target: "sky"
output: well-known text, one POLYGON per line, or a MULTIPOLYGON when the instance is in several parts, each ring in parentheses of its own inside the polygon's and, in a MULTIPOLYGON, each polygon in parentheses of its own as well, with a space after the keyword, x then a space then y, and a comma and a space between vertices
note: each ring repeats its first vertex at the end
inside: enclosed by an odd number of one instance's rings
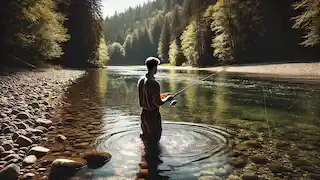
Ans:
POLYGON ((145 2, 151 1, 149 0, 102 0, 102 4, 103 6, 102 11, 103 13, 103 17, 110 16, 112 16, 116 10, 118 12, 123 12, 123 11, 131 6, 132 7, 134 7, 145 2))

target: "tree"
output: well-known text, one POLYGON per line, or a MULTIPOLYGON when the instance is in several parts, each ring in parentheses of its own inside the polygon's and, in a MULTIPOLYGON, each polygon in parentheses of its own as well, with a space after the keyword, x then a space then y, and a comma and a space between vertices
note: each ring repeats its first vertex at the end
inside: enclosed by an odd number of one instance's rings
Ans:
POLYGON ((199 45, 197 40, 196 31, 197 31, 196 26, 197 28, 196 23, 195 21, 191 21, 191 22, 184 31, 181 37, 182 47, 182 51, 187 60, 187 63, 193 66, 199 66, 198 62, 199 58, 199 52, 198 54, 199 45))
POLYGON ((115 64, 119 65, 123 64, 123 62, 125 55, 125 51, 123 47, 120 43, 116 42, 114 42, 110 47, 109 53, 110 55, 110 62, 111 64, 115 64))
POLYGON ((293 18, 295 21, 294 28, 300 28, 305 30, 305 36, 303 36, 304 40, 301 44, 305 46, 315 46, 320 44, 320 1, 318 0, 302 0, 296 4, 295 5, 295 10, 298 10, 302 9, 303 10, 302 14, 293 18))
POLYGON ((168 20, 165 18, 163 26, 160 37, 158 49, 158 56, 165 62, 169 62, 169 55, 170 37, 170 31, 169 27, 168 20))

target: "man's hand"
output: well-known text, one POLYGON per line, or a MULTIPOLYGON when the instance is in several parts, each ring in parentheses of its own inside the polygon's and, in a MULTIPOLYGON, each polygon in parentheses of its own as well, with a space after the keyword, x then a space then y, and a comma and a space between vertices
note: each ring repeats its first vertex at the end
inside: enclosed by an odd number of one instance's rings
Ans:
POLYGON ((163 101, 164 103, 172 101, 174 98, 174 96, 172 95, 168 95, 167 97, 163 99, 163 101))

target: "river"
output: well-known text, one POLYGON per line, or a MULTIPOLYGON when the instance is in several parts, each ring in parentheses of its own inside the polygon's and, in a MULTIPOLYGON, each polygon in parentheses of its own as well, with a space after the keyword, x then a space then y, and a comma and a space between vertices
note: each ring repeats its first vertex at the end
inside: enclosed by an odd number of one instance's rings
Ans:
MULTIPOLYGON (((268 179, 296 179, 313 174, 318 174, 320 165, 319 157, 320 139, 320 84, 304 82, 292 82, 275 79, 229 75, 222 73, 218 73, 210 78, 189 89, 175 99, 179 102, 174 106, 164 105, 160 110, 162 115, 163 125, 163 133, 159 149, 154 149, 149 152, 153 157, 149 162, 149 169, 154 168, 162 179, 177 179, 191 180, 203 177, 219 177, 224 180, 231 174, 241 176, 243 168, 268 179), (280 168, 278 174, 269 164, 278 164, 291 169, 286 171, 280 168), (295 163, 302 159, 307 163, 308 170, 303 169, 301 163, 295 163), (259 157, 266 162, 256 162, 253 157, 259 157), (242 158, 243 163, 236 163, 238 157, 242 158), (242 155, 229 155, 239 151, 242 155), (241 144, 248 145, 243 149, 241 144)), ((85 131, 95 136, 85 140, 91 142, 89 147, 112 153, 112 159, 103 167, 97 170, 83 170, 76 175, 90 179, 135 179, 140 169, 139 164, 144 161, 146 151, 139 137, 140 129, 140 114, 141 110, 138 104, 138 100, 136 84, 138 79, 146 73, 144 68, 109 67, 108 69, 88 71, 87 75, 69 88, 64 101, 68 104, 68 108, 60 110, 60 115, 66 118, 82 119, 81 123, 75 121, 71 122, 79 125, 84 122, 85 131), (88 127, 87 123, 91 120, 95 122, 88 127)), ((162 92, 175 92, 189 85, 210 74, 208 71, 163 69, 159 71, 156 77, 160 84, 162 92)), ((70 130, 66 126, 61 132, 70 130)), ((81 136, 74 141, 81 142, 81 136)))

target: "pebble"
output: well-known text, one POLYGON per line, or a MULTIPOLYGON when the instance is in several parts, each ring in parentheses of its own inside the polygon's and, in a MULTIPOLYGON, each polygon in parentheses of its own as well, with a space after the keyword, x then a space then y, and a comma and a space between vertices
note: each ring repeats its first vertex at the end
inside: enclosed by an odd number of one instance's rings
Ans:
POLYGON ((1 170, 0 171, 0 179, 3 180, 17 180, 20 174, 20 167, 18 165, 14 164, 11 164, 7 166, 1 170))
POLYGON ((251 160, 252 161, 257 164, 267 164, 269 160, 266 158, 260 155, 255 155, 257 156, 254 156, 250 158, 251 160))
POLYGON ((50 150, 50 149, 40 146, 35 146, 37 147, 32 147, 28 153, 28 155, 34 155, 38 158, 40 158, 46 155, 50 150))
POLYGON ((241 175, 242 180, 260 180, 260 178, 254 173, 250 171, 246 171, 248 172, 244 172, 242 176, 241 175))
POLYGON ((247 160, 241 157, 232 157, 234 158, 229 158, 228 161, 228 163, 232 166, 236 168, 242 168, 246 166, 247 162, 247 160))
POLYGON ((17 114, 17 118, 22 120, 29 119, 30 118, 28 114, 22 112, 17 114))
POLYGON ((36 163, 37 159, 38 158, 34 155, 29 155, 25 157, 23 161, 23 164, 26 166, 36 163))
POLYGON ((20 147, 25 147, 30 146, 33 142, 31 139, 22 135, 21 135, 16 139, 16 143, 18 143, 20 147))
POLYGON ((22 180, 31 180, 35 178, 35 174, 33 173, 27 173, 23 175, 22 180))
POLYGON ((20 159, 20 156, 16 154, 11 154, 2 159, 5 161, 9 161, 13 159, 20 159))
POLYGON ((6 141, 2 144, 2 148, 4 149, 0 149, 0 152, 8 151, 14 148, 12 144, 6 141))
POLYGON ((107 163, 111 158, 112 157, 111 154, 104 152, 87 152, 86 154, 85 152, 83 159, 85 159, 87 162, 87 166, 92 169, 100 168, 101 167, 107 163))
POLYGON ((60 134, 59 134, 56 136, 56 140, 59 142, 63 142, 67 140, 67 139, 64 135, 60 134))
POLYGON ((36 124, 39 126, 43 126, 47 128, 48 128, 52 125, 52 121, 50 120, 45 119, 41 118, 40 118, 36 120, 36 124))

